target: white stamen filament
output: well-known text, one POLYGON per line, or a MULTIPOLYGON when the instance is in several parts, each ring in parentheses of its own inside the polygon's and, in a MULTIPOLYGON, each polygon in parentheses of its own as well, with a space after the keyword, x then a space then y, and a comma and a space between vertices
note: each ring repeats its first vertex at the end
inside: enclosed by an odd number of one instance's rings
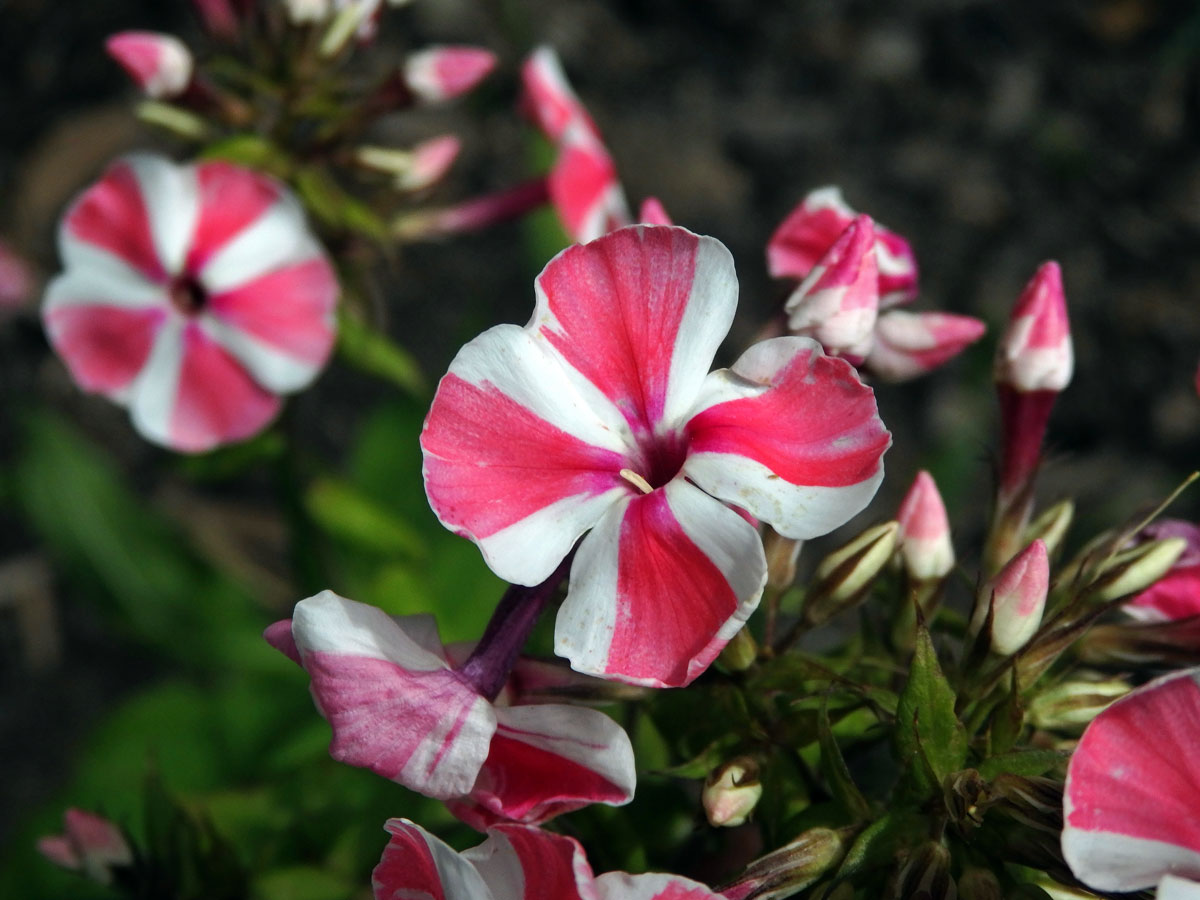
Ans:
POLYGON ((649 483, 639 474, 628 468, 625 468, 619 471, 620 476, 636 487, 645 494, 651 494, 653 489, 649 483))

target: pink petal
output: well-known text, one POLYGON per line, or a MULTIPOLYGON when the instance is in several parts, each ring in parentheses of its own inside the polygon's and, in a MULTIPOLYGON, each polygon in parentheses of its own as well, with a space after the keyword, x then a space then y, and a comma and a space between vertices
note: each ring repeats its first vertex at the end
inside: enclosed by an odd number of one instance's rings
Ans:
POLYGON ((586 242, 632 222, 617 175, 615 165, 607 149, 586 129, 576 123, 567 129, 555 164, 548 177, 548 187, 551 201, 559 215, 568 234, 577 242, 586 242))
POLYGON ((183 93, 191 81, 193 69, 192 55, 186 46, 173 35, 142 31, 126 31, 109 37, 104 45, 108 54, 122 66, 132 79, 147 96, 154 99, 168 99, 183 93))
POLYGON ((1152 886, 1166 873, 1200 879, 1200 823, 1195 814, 1195 798, 1200 795, 1200 767, 1195 750, 1200 743, 1200 688, 1197 670, 1188 670, 1156 680, 1112 703, 1088 726, 1070 761, 1064 795, 1063 855, 1075 875, 1086 884, 1101 891, 1132 891, 1152 886))
POLYGON ((62 868, 70 870, 79 870, 82 866, 82 861, 68 839, 64 836, 46 836, 38 839, 36 846, 39 853, 49 861, 62 868))
POLYGON ((599 142, 599 133, 592 119, 568 83, 557 55, 551 47, 543 46, 535 50, 524 64, 521 72, 523 88, 522 107, 540 129, 553 141, 559 141, 570 124, 577 121, 599 142))
POLYGON ((312 680, 313 699, 334 730, 330 753, 337 760, 362 767, 431 797, 447 799, 466 794, 472 787, 486 758, 497 721, 490 704, 450 670, 445 660, 408 636, 398 622, 379 610, 326 592, 297 604, 291 630, 303 664, 312 680))
POLYGON ((942 365, 981 337, 986 329, 984 323, 971 317, 945 313, 925 312, 887 311, 877 319, 873 343, 864 366, 883 381, 898 382, 922 375, 942 365))
POLYGON ((168 312, 163 308, 131 309, 101 305, 68 305, 46 309, 45 320, 47 334, 56 351, 67 365, 73 377, 82 388, 120 399, 146 364, 157 333, 168 312))
POLYGON ((161 282, 167 277, 156 248, 148 210, 132 160, 128 158, 115 162, 96 183, 83 192, 74 202, 65 216, 59 234, 60 252, 68 268, 91 249, 110 254, 151 280, 161 282))
POLYGON ((242 440, 259 432, 278 414, 281 404, 279 398, 260 387, 238 361, 211 338, 195 322, 188 322, 182 334, 182 359, 179 370, 177 397, 170 415, 168 445, 187 452, 201 452, 222 444, 242 440))
POLYGON ((644 224, 669 225, 674 224, 661 202, 655 197, 648 197, 643 202, 638 215, 638 222, 644 224))
POLYGON ((497 707, 498 727, 486 762, 466 802, 450 802, 451 812, 480 831, 497 822, 516 821, 532 825, 596 802, 620 806, 632 799, 636 780, 632 747, 624 730, 606 715, 596 710, 564 705, 497 707))
POLYGON ((435 46, 423 50, 408 57, 404 69, 404 75, 407 85, 422 102, 429 103, 441 102, 469 92, 492 71, 496 63, 496 56, 487 49, 465 46, 435 46))
POLYGON ((493 894, 474 866, 442 841, 411 821, 391 818, 384 826, 391 836, 379 863, 372 872, 372 884, 375 900, 472 900, 493 900, 493 894))
POLYGON ((868 216, 857 216, 822 257, 786 302, 785 309, 789 315, 788 327, 792 333, 814 337, 829 351, 850 351, 869 339, 878 313, 879 299, 874 227, 868 216))
POLYGON ((1137 537, 1138 542, 1181 537, 1188 543, 1185 550, 1167 574, 1123 607, 1125 611, 1134 617, 1148 621, 1172 621, 1200 614, 1200 526, 1183 520, 1165 519, 1155 523, 1142 530, 1137 537))
POLYGON ((862 510, 873 496, 883 476, 882 457, 891 439, 879 418, 873 394, 846 362, 825 356, 818 345, 808 338, 784 337, 761 342, 742 355, 732 369, 711 373, 687 428, 691 448, 683 471, 707 492, 743 507, 787 537, 805 539, 825 534, 862 510))
POLYGON ((596 879, 600 900, 723 900, 722 896, 704 885, 680 876, 661 873, 630 875, 623 872, 609 872, 596 879))
POLYGON ((597 900, 593 874, 581 846, 572 838, 521 825, 500 825, 488 830, 488 840, 462 854, 463 858, 471 862, 487 884, 495 900, 597 900))
POLYGON ((735 512, 678 477, 659 490, 617 502, 580 545, 572 567, 569 592, 555 623, 556 653, 569 659, 576 670, 632 683, 660 687, 683 686, 701 674, 757 606, 766 577, 766 562, 756 530, 735 512))
POLYGON ((455 135, 444 135, 421 142, 412 148, 411 166, 397 181, 402 189, 412 191, 422 190, 440 181, 448 172, 460 154, 461 142, 455 135))
POLYGON ((223 161, 202 162, 194 168, 199 196, 199 210, 186 262, 189 271, 199 272, 214 253, 240 232, 255 222, 274 204, 280 200, 283 190, 277 182, 263 175, 223 161))
POLYGON ((263 637, 272 647, 282 653, 298 665, 303 665, 299 650, 292 634, 292 622, 290 618, 273 623, 264 630, 263 637))

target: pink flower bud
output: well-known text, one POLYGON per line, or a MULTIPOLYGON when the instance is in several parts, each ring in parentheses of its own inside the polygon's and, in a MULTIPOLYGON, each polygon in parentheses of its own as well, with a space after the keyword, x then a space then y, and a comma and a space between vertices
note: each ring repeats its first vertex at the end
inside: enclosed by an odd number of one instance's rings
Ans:
POLYGON ((402 189, 414 191, 423 189, 440 181, 450 169, 460 153, 461 143, 458 138, 452 135, 443 135, 418 144, 412 148, 411 164, 407 171, 399 177, 398 184, 402 189))
POLYGON ((735 827, 745 823, 761 798, 764 789, 759 777, 758 765, 749 757, 740 757, 729 762, 710 773, 702 793, 702 803, 709 823, 717 827, 735 827))
POLYGON ((105 45, 107 53, 121 65, 146 96, 153 99, 170 99, 183 93, 191 82, 194 66, 192 54, 178 38, 168 34, 139 31, 126 31, 109 37, 105 45))
POLYGON ((1049 261, 1039 268, 1018 299, 1007 329, 1001 339, 995 364, 995 380, 1022 393, 1038 391, 1060 392, 1068 385, 1073 372, 1073 352, 1060 269, 1056 262, 1049 261))
POLYGON ((60 867, 74 871, 80 871, 89 878, 102 884, 110 884, 113 879, 112 868, 130 865, 133 860, 132 852, 120 829, 110 821, 100 816, 71 807, 64 814, 65 834, 57 836, 47 836, 38 841, 38 850, 47 859, 60 867))
POLYGON ((438 103, 457 97, 470 91, 492 71, 496 63, 496 56, 487 49, 465 46, 439 46, 426 49, 410 56, 404 65, 404 78, 408 87, 422 103, 438 103))
POLYGON ((638 222, 644 224, 670 225, 674 224, 661 202, 655 197, 648 197, 643 202, 639 211, 638 222))
POLYGON ((846 351, 857 347, 869 338, 876 322, 879 300, 875 233, 871 218, 861 214, 847 228, 813 268, 786 302, 785 308, 789 315, 789 330, 796 334, 815 337, 829 352, 846 351))
POLYGON ((954 568, 955 556, 950 537, 950 530, 945 506, 932 476, 922 469, 917 475, 901 505, 897 517, 899 524, 899 548, 906 570, 913 579, 919 581, 936 581, 944 577, 954 568))
POLYGON ((993 581, 991 602, 992 618, 992 650, 1001 655, 1010 655, 1025 645, 1040 626, 1049 588, 1049 562, 1045 544, 1040 540, 1035 540, 1004 567, 993 581))
POLYGON ((985 330, 984 322, 971 317, 947 313, 892 310, 879 315, 875 326, 874 341, 865 361, 865 367, 882 381, 899 382, 923 375, 944 364, 982 336, 985 330))

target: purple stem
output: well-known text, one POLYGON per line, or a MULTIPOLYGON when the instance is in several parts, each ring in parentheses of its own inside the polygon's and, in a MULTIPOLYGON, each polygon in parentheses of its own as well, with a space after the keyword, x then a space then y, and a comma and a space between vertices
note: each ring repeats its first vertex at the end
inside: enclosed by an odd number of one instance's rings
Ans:
POLYGON ((468 200, 455 206, 433 212, 424 223, 424 235, 459 233, 478 230, 503 221, 514 219, 545 203, 549 196, 546 178, 540 177, 497 192, 468 200))
POLYGON ((511 585, 499 601, 480 641, 470 656, 457 670, 480 694, 490 701, 495 699, 503 688, 522 648, 543 610, 568 572, 574 553, 568 555, 549 578, 534 587, 511 585))

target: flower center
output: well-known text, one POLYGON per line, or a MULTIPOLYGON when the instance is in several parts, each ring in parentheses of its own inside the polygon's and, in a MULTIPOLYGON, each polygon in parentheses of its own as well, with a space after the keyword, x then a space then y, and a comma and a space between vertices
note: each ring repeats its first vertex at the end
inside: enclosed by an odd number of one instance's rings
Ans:
POLYGON ((629 460, 630 466, 620 470, 619 475, 644 494, 648 494, 670 482, 681 470, 687 455, 687 439, 681 434, 655 435, 639 443, 639 451, 634 458, 629 460))
POLYGON ((185 315, 194 316, 202 310, 206 302, 207 296, 205 290, 196 279, 188 275, 183 275, 175 278, 169 286, 169 298, 172 306, 185 315))

